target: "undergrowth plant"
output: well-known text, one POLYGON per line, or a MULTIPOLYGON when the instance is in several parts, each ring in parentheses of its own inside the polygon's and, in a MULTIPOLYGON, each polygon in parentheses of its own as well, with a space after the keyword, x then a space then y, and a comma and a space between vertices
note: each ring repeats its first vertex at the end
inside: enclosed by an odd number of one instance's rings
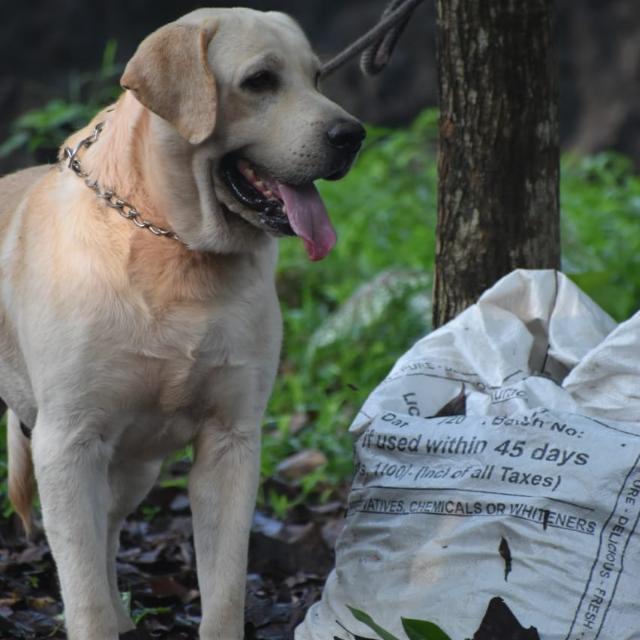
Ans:
POLYGON ((116 40, 109 40, 104 48, 101 66, 98 72, 74 73, 69 76, 67 97, 52 100, 42 107, 25 112, 12 123, 9 137, 0 143, 0 157, 6 157, 20 150, 31 152, 38 158, 53 161, 56 151, 66 137, 74 131, 86 125, 96 112, 114 100, 120 92, 117 80, 122 70, 122 66, 116 62, 117 44, 116 40))
MULTIPOLYGON (((401 622, 404 631, 408 640, 452 640, 439 626, 432 622, 423 620, 406 618, 402 617, 401 622)), ((356 619, 376 633, 376 636, 382 640, 400 640, 399 638, 388 631, 375 622, 373 618, 367 613, 354 607, 348 607, 355 619, 356 619)), ((350 636, 353 636, 354 640, 374 640, 356 635, 345 629, 350 636)), ((345 640, 335 635, 334 640, 345 640)))

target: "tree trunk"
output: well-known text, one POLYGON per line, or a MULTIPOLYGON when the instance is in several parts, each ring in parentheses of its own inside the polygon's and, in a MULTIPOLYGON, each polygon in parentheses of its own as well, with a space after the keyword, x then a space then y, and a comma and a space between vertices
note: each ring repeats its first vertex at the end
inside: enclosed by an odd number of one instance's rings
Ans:
POLYGON ((441 325, 475 302, 480 293, 514 268, 560 268, 559 209, 559 159, 556 68, 551 45, 551 0, 437 0, 438 18, 438 57, 440 108, 438 169, 439 173, 437 235, 433 319, 434 328, 441 325))

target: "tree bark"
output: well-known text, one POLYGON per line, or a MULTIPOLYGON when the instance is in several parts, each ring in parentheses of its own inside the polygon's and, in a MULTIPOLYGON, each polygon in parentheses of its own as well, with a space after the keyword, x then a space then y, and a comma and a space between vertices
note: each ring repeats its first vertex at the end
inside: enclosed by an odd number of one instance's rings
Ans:
POLYGON ((480 294, 502 276, 516 268, 560 268, 559 197, 559 151, 556 67, 551 44, 551 0, 437 0, 438 20, 438 60, 440 107, 438 168, 438 214, 433 316, 434 327, 443 324, 475 301, 480 294))

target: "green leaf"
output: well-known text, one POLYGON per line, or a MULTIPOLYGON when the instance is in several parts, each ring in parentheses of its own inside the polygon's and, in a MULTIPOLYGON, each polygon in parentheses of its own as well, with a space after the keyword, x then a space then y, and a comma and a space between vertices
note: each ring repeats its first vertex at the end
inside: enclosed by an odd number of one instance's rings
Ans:
POLYGON ((401 618, 404 630, 409 638, 411 640, 452 640, 440 627, 433 623, 426 621, 414 619, 401 618))
MULTIPOLYGON (((336 623, 349 635, 346 637, 351 638, 352 636, 354 640, 374 640, 376 639, 369 638, 355 634, 344 626, 340 621, 336 620, 336 623)), ((334 636, 334 640, 344 640, 336 636, 334 636)))
POLYGON ((372 619, 370 615, 360 610, 347 605, 353 616, 359 621, 371 628, 383 640, 399 640, 398 638, 380 626, 372 619))
POLYGON ((134 624, 137 625, 146 617, 150 615, 157 615, 162 614, 171 613, 172 609, 166 606, 164 607, 144 607, 135 610, 131 612, 131 617, 134 624))

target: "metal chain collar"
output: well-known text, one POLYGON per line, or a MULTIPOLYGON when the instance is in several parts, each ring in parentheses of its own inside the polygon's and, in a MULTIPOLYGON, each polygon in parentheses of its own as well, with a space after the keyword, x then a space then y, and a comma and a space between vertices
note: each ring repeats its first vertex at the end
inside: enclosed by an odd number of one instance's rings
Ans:
POLYGON ((105 122, 100 122, 95 127, 91 135, 80 141, 73 149, 65 147, 64 153, 68 162, 67 166, 80 178, 84 181, 89 188, 95 192, 96 196, 104 201, 106 205, 114 209, 124 218, 131 221, 139 228, 148 230, 156 236, 168 238, 181 241, 179 237, 174 231, 157 226, 142 217, 141 213, 130 203, 116 195, 112 189, 105 189, 101 187, 97 180, 90 180, 88 173, 84 171, 77 156, 80 150, 89 147, 96 142, 104 126, 105 122))

